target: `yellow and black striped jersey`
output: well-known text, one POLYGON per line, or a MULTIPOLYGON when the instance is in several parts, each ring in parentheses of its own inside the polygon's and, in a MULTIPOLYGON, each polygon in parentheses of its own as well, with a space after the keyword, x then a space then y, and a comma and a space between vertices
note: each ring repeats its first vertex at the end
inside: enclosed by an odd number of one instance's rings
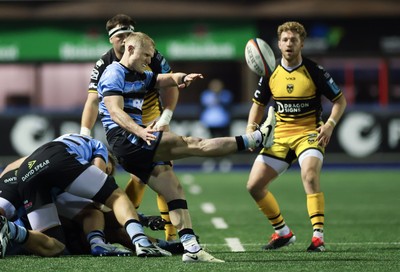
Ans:
MULTIPOLYGON (((143 124, 146 124, 154 120, 160 116, 162 110, 161 105, 159 99, 159 92, 148 92, 144 98, 144 102, 142 108, 142 116, 143 124)), ((112 48, 104 54, 96 63, 92 70, 90 82, 88 92, 92 92, 97 93, 97 86, 101 76, 108 65, 109 65, 114 61, 119 61, 115 54, 114 50, 112 48)), ((151 70, 154 74, 167 73, 171 73, 171 68, 169 64, 161 53, 156 50, 149 66, 147 70, 151 70)))
POLYGON ((333 102, 342 96, 342 92, 330 75, 325 69, 308 58, 303 58, 301 65, 293 70, 289 71, 282 66, 280 61, 277 62, 276 68, 269 78, 262 77, 259 82, 257 90, 254 93, 253 102, 265 106, 267 105, 272 96, 276 113, 277 125, 275 131, 275 137, 288 136, 309 130, 313 130, 321 124, 322 118, 322 96, 333 102))

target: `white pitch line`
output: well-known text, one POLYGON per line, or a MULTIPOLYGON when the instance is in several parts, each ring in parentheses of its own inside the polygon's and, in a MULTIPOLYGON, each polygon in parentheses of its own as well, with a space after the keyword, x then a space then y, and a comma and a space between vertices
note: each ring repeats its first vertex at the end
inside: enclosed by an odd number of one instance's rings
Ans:
POLYGON ((228 227, 228 226, 224 219, 220 217, 215 217, 211 219, 211 221, 216 229, 227 229, 228 227))
POLYGON ((208 203, 210 202, 201 204, 201 209, 202 209, 204 213, 209 214, 215 213, 216 209, 213 203, 208 203))
POLYGON ((244 252, 245 250, 240 241, 239 238, 225 238, 225 240, 227 244, 233 253, 234 252, 244 252))
POLYGON ((181 179, 182 183, 188 185, 193 184, 194 182, 194 176, 190 174, 186 174, 182 176, 181 179))
POLYGON ((192 195, 197 195, 201 193, 202 192, 202 188, 199 185, 193 184, 194 185, 190 185, 188 189, 189 193, 194 194, 192 195))

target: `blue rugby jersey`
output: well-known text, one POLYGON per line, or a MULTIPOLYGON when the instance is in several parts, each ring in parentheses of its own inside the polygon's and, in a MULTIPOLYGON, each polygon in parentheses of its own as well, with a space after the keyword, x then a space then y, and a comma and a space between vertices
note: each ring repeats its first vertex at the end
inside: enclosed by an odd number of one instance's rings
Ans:
MULTIPOLYGON (((104 103, 104 97, 115 95, 122 96, 124 100, 124 106, 123 110, 139 125, 143 125, 142 118, 142 108, 145 95, 150 92, 158 92, 154 88, 156 81, 157 75, 151 71, 146 71, 142 74, 136 72, 126 68, 118 62, 114 62, 108 66, 101 77, 98 85, 99 107, 99 112, 103 126, 105 129, 106 133, 113 128, 118 127, 118 124, 113 121, 104 103)), ((137 141, 132 138, 133 143, 137 141)))
POLYGON ((85 164, 90 163, 93 159, 97 157, 101 157, 107 164, 108 160, 108 151, 106 146, 100 141, 90 137, 78 134, 65 134, 53 140, 55 142, 61 142, 67 145, 67 151, 71 154, 77 154, 76 158, 81 164, 85 164))

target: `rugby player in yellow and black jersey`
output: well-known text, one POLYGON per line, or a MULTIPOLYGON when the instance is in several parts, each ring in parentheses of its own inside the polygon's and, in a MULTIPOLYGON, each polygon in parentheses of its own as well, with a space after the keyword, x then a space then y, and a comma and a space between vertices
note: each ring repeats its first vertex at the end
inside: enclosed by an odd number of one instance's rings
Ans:
POLYGON ((344 113, 346 106, 345 97, 328 72, 311 60, 303 57, 301 53, 306 35, 306 31, 302 24, 295 22, 286 22, 278 27, 278 46, 283 56, 277 61, 277 67, 269 78, 261 78, 253 98, 253 103, 249 113, 247 131, 253 131, 261 121, 268 103, 273 103, 275 109, 276 123, 274 134, 274 144, 268 149, 262 149, 254 162, 247 184, 247 189, 257 204, 259 208, 268 219, 275 231, 263 249, 268 250, 277 249, 294 243, 296 239, 292 231, 285 222, 276 199, 268 189, 270 183, 289 168, 291 164, 298 160, 301 170, 301 177, 307 200, 307 208, 313 231, 311 243, 307 251, 319 252, 325 251, 324 234, 324 221, 325 204, 324 195, 320 187, 320 175, 326 146, 329 142, 334 128, 344 113), (332 104, 331 112, 326 122, 322 121, 322 96, 326 97, 332 104))
MULTIPOLYGON (((107 21, 106 28, 112 48, 103 55, 96 63, 92 71, 90 81, 87 99, 82 113, 81 124, 81 134, 90 136, 91 130, 94 126, 98 115, 98 99, 97 86, 101 76, 108 65, 115 61, 119 61, 123 54, 124 50, 124 41, 128 34, 134 32, 135 21, 129 16, 124 14, 118 14, 107 21)), ((157 120, 156 128, 167 129, 178 99, 179 91, 177 87, 170 87, 162 90, 161 95, 162 106, 160 101, 159 92, 148 92, 144 99, 144 103, 142 108, 143 124, 149 124, 157 120)), ((165 227, 166 240, 171 241, 177 239, 176 229, 171 223, 169 216, 167 204, 162 196, 157 195, 157 204, 164 222, 160 225, 165 227)), ((142 200, 146 186, 135 177, 131 175, 125 190, 135 207, 138 208, 142 200)), ((171 71, 169 64, 162 54, 156 50, 150 64, 147 68, 155 73, 170 73, 171 71)), ((155 169, 152 178, 159 176, 162 171, 162 177, 170 179, 175 179, 177 178, 172 169, 171 162, 160 162, 155 169)), ((166 182, 163 179, 159 182, 166 182)))

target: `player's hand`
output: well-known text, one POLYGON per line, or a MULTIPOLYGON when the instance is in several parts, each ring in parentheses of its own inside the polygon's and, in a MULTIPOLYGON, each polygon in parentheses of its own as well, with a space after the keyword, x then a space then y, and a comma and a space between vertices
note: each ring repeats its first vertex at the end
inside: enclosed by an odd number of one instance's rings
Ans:
POLYGON ((159 125, 158 122, 157 122, 154 127, 155 130, 158 131, 170 131, 170 127, 169 124, 163 125, 159 125))
POLYGON ((202 79, 204 78, 202 74, 196 73, 190 73, 192 74, 188 74, 182 78, 182 83, 178 85, 178 88, 185 88, 189 86, 194 81, 199 78, 202 79))
POLYGON ((142 130, 140 135, 139 136, 149 145, 151 145, 151 141, 153 141, 157 139, 156 135, 152 134, 157 131, 154 128, 156 122, 153 122, 152 124, 142 130))
POLYGON ((333 132, 333 126, 328 123, 325 123, 325 124, 317 128, 317 132, 319 133, 317 137, 318 144, 324 148, 329 144, 331 136, 333 132))

